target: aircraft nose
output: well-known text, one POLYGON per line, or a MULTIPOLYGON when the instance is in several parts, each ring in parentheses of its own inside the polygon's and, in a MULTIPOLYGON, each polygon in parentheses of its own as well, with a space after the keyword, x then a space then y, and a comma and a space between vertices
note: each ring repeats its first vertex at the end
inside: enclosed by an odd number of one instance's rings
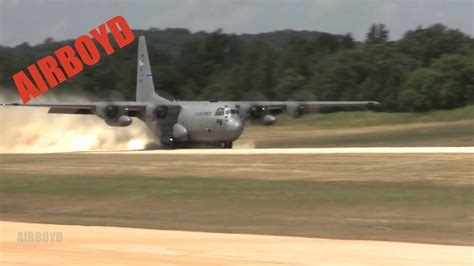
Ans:
POLYGON ((243 122, 238 119, 232 119, 234 120, 229 121, 227 125, 227 129, 232 132, 241 132, 243 128, 243 122))

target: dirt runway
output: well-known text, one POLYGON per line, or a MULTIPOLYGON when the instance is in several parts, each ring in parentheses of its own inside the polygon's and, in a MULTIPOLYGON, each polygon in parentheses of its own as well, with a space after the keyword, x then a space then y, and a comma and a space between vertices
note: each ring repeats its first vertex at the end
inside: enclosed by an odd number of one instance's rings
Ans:
POLYGON ((0 265, 63 265, 67 264, 122 265, 140 264, 145 265, 271 265, 277 264, 310 265, 318 264, 347 265, 473 265, 474 247, 437 245, 378 241, 346 240, 335 240, 292 237, 193 232, 154 230, 111 227, 56 225, 10 222, 1 221, 0 225, 1 229, 1 242, 0 265), (31 232, 60 232, 61 238, 59 242, 54 239, 36 238, 32 240, 21 236, 31 232))
POLYGON ((263 154, 403 154, 407 153, 409 154, 424 153, 428 154, 445 153, 474 153, 474 147, 363 147, 341 148, 256 148, 237 148, 231 149, 182 149, 170 150, 166 149, 150 150, 100 151, 83 152, 86 153, 100 153, 151 154, 187 154, 210 155, 215 154, 238 155, 263 154))

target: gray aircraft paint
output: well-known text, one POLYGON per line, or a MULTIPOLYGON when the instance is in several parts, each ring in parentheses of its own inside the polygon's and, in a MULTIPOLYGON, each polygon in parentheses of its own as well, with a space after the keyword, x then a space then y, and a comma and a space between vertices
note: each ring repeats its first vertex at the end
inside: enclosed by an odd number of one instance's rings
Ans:
POLYGON ((378 102, 368 101, 221 101, 171 101, 158 95, 155 91, 145 38, 140 36, 138 45, 136 101, 96 102, 75 103, 61 102, 57 103, 3 104, 5 106, 16 106, 49 107, 48 113, 96 115, 103 119, 109 126, 127 126, 131 124, 133 117, 141 119, 154 134, 157 140, 170 147, 174 147, 178 144, 205 143, 218 144, 226 148, 232 148, 232 142, 238 139, 244 130, 245 121, 249 119, 260 119, 266 123, 271 124, 275 123, 274 113, 286 112, 293 117, 298 117, 304 114, 314 112, 323 107, 369 106, 378 105, 378 102), (222 109, 222 113, 217 111, 222 109))

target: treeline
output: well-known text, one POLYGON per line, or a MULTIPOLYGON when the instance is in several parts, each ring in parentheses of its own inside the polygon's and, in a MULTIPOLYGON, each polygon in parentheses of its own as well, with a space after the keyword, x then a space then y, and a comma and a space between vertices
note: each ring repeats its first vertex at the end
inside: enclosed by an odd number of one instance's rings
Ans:
MULTIPOLYGON (((409 31, 398 41, 389 41, 389 30, 382 24, 374 24, 369 28, 365 42, 356 42, 350 34, 340 35, 308 31, 295 31, 289 30, 258 34, 225 34, 220 30, 210 33, 202 32, 192 33, 185 29, 161 29, 135 30, 135 36, 146 35, 156 89, 165 97, 183 100, 217 99, 222 100, 380 100, 383 111, 423 111, 454 108, 474 103, 474 39, 464 33, 438 24, 409 31)), ((58 95, 84 93, 96 100, 133 100, 135 96, 137 42, 109 56, 104 56, 101 62, 55 88, 52 93, 58 95)), ((45 55, 52 54, 54 50, 73 41, 56 42, 48 37, 42 44, 34 46, 24 43, 13 48, 0 47, 0 85, 3 91, 17 92, 10 77, 45 55)))

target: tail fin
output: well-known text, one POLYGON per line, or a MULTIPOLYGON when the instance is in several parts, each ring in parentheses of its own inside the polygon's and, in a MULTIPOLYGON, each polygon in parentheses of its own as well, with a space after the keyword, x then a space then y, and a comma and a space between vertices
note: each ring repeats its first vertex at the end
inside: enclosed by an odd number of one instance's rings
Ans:
POLYGON ((149 59, 146 45, 146 41, 144 36, 140 36, 139 39, 138 53, 137 68, 137 74, 136 97, 136 101, 147 102, 154 102, 158 101, 161 102, 168 102, 170 101, 157 95, 155 91, 153 81, 149 59))

